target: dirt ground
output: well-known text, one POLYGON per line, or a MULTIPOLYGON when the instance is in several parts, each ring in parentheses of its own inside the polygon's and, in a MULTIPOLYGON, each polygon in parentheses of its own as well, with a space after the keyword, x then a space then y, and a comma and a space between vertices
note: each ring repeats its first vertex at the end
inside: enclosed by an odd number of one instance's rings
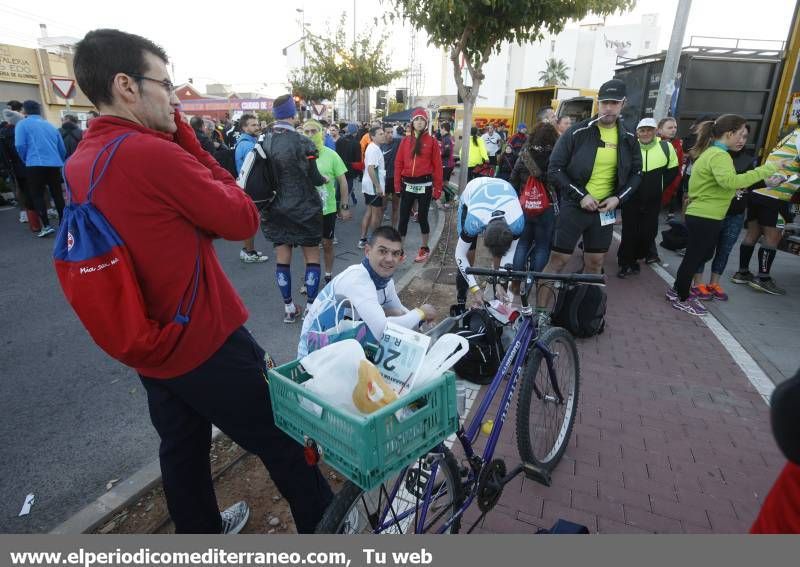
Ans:
MULTIPOLYGON (((247 454, 227 437, 221 435, 212 445, 211 458, 217 499, 221 509, 241 500, 247 501, 251 509, 251 518, 242 533, 297 533, 287 503, 280 495, 260 460, 253 455, 247 454)), ((449 306, 455 302, 455 279, 456 269, 453 257, 456 235, 455 211, 451 208, 447 213, 442 236, 427 265, 401 293, 401 298, 406 306, 414 306, 429 302, 439 309, 441 318, 447 316, 449 306)), ((162 488, 160 483, 134 504, 120 511, 110 520, 96 529, 94 533, 113 534, 172 533, 174 528, 168 514, 162 488)), ((342 476, 323 464, 323 473, 329 481, 334 492, 338 491, 345 480, 342 476)))

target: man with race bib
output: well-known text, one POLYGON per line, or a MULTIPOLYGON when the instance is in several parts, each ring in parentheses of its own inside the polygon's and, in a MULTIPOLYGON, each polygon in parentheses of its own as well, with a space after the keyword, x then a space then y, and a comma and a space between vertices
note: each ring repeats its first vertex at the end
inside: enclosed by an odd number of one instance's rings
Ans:
POLYGON ((403 259, 401 237, 398 231, 388 226, 381 226, 373 231, 365 248, 365 256, 361 263, 350 266, 336 277, 320 292, 304 320, 298 347, 298 359, 309 353, 308 336, 310 331, 322 332, 335 328, 342 318, 364 321, 371 335, 370 342, 376 343, 383 335, 388 322, 410 329, 416 328, 420 322, 436 319, 436 309, 428 303, 409 311, 399 299, 392 276, 403 259))
POLYGON ((484 243, 492 255, 495 268, 513 263, 517 240, 524 230, 525 220, 517 193, 509 183, 500 179, 488 177, 479 177, 469 182, 461 195, 457 215, 459 238, 455 252, 455 257, 459 272, 457 276, 457 301, 461 309, 466 307, 468 290, 471 306, 482 307, 485 298, 474 276, 466 274, 466 270, 474 263, 478 236, 484 234, 484 243))

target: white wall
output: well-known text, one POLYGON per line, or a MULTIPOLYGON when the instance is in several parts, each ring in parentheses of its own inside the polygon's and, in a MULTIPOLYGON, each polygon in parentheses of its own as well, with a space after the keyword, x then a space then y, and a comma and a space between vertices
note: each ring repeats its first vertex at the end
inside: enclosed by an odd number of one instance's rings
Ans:
MULTIPOLYGON (((485 79, 479 94, 477 106, 513 107, 515 89, 540 86, 539 73, 545 69, 547 59, 553 56, 564 61, 569 68, 567 85, 578 88, 598 88, 604 82, 613 77, 617 55, 633 58, 656 52, 660 32, 657 15, 643 15, 640 24, 570 28, 555 36, 547 35, 541 41, 524 45, 503 44, 499 54, 494 54, 484 67, 485 79)), ((431 47, 417 50, 423 58, 426 74, 426 95, 431 96, 457 93, 456 85, 452 75, 453 70, 448 58, 445 65, 442 61, 442 51, 431 47), (445 92, 441 92, 441 84, 445 85, 445 92), (447 76, 442 80, 443 71, 447 76)))

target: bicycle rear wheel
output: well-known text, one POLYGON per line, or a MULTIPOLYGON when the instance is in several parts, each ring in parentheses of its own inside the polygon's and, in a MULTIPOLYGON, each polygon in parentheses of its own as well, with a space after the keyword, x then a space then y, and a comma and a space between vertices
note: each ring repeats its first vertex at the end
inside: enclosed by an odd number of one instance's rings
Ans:
MULTIPOLYGON (((431 453, 442 453, 443 457, 435 460, 435 466, 425 463, 425 456, 401 472, 402 479, 393 498, 389 498, 397 476, 367 493, 349 480, 335 496, 316 528, 316 534, 391 534, 434 533, 450 519, 460 506, 463 500, 462 488, 456 460, 449 449, 443 447, 431 453), (426 509, 424 505, 424 497, 427 487, 432 484, 431 495, 426 509), (418 530, 418 519, 425 508, 425 523, 418 530)), ((457 533, 460 527, 460 520, 455 520, 445 533, 457 533)))
POLYGON ((541 350, 533 346, 524 373, 517 404, 517 445, 522 460, 549 471, 553 470, 560 460, 567 447, 576 416, 578 400, 580 371, 578 354, 574 339, 569 332, 561 328, 554 327, 546 330, 539 339, 553 355, 554 376, 550 376, 548 366, 541 350), (561 400, 556 392, 561 392, 561 400))

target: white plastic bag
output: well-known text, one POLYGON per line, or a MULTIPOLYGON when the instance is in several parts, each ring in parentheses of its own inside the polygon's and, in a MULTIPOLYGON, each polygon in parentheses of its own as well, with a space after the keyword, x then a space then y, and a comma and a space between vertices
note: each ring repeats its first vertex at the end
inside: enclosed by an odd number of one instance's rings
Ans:
POLYGON ((435 379, 453 366, 462 357, 469 351, 469 343, 464 337, 452 333, 448 333, 441 336, 431 347, 424 359, 413 386, 413 390, 417 390, 423 387, 431 380, 435 379))
MULTIPOLYGON (((313 377, 303 383, 303 387, 336 405, 353 413, 360 415, 352 400, 352 394, 358 380, 358 368, 361 360, 366 359, 362 346, 355 339, 347 339, 329 345, 311 353, 300 360, 301 366, 313 377)), ((301 406, 317 415, 321 415, 322 408, 304 397, 300 402, 301 406)))

